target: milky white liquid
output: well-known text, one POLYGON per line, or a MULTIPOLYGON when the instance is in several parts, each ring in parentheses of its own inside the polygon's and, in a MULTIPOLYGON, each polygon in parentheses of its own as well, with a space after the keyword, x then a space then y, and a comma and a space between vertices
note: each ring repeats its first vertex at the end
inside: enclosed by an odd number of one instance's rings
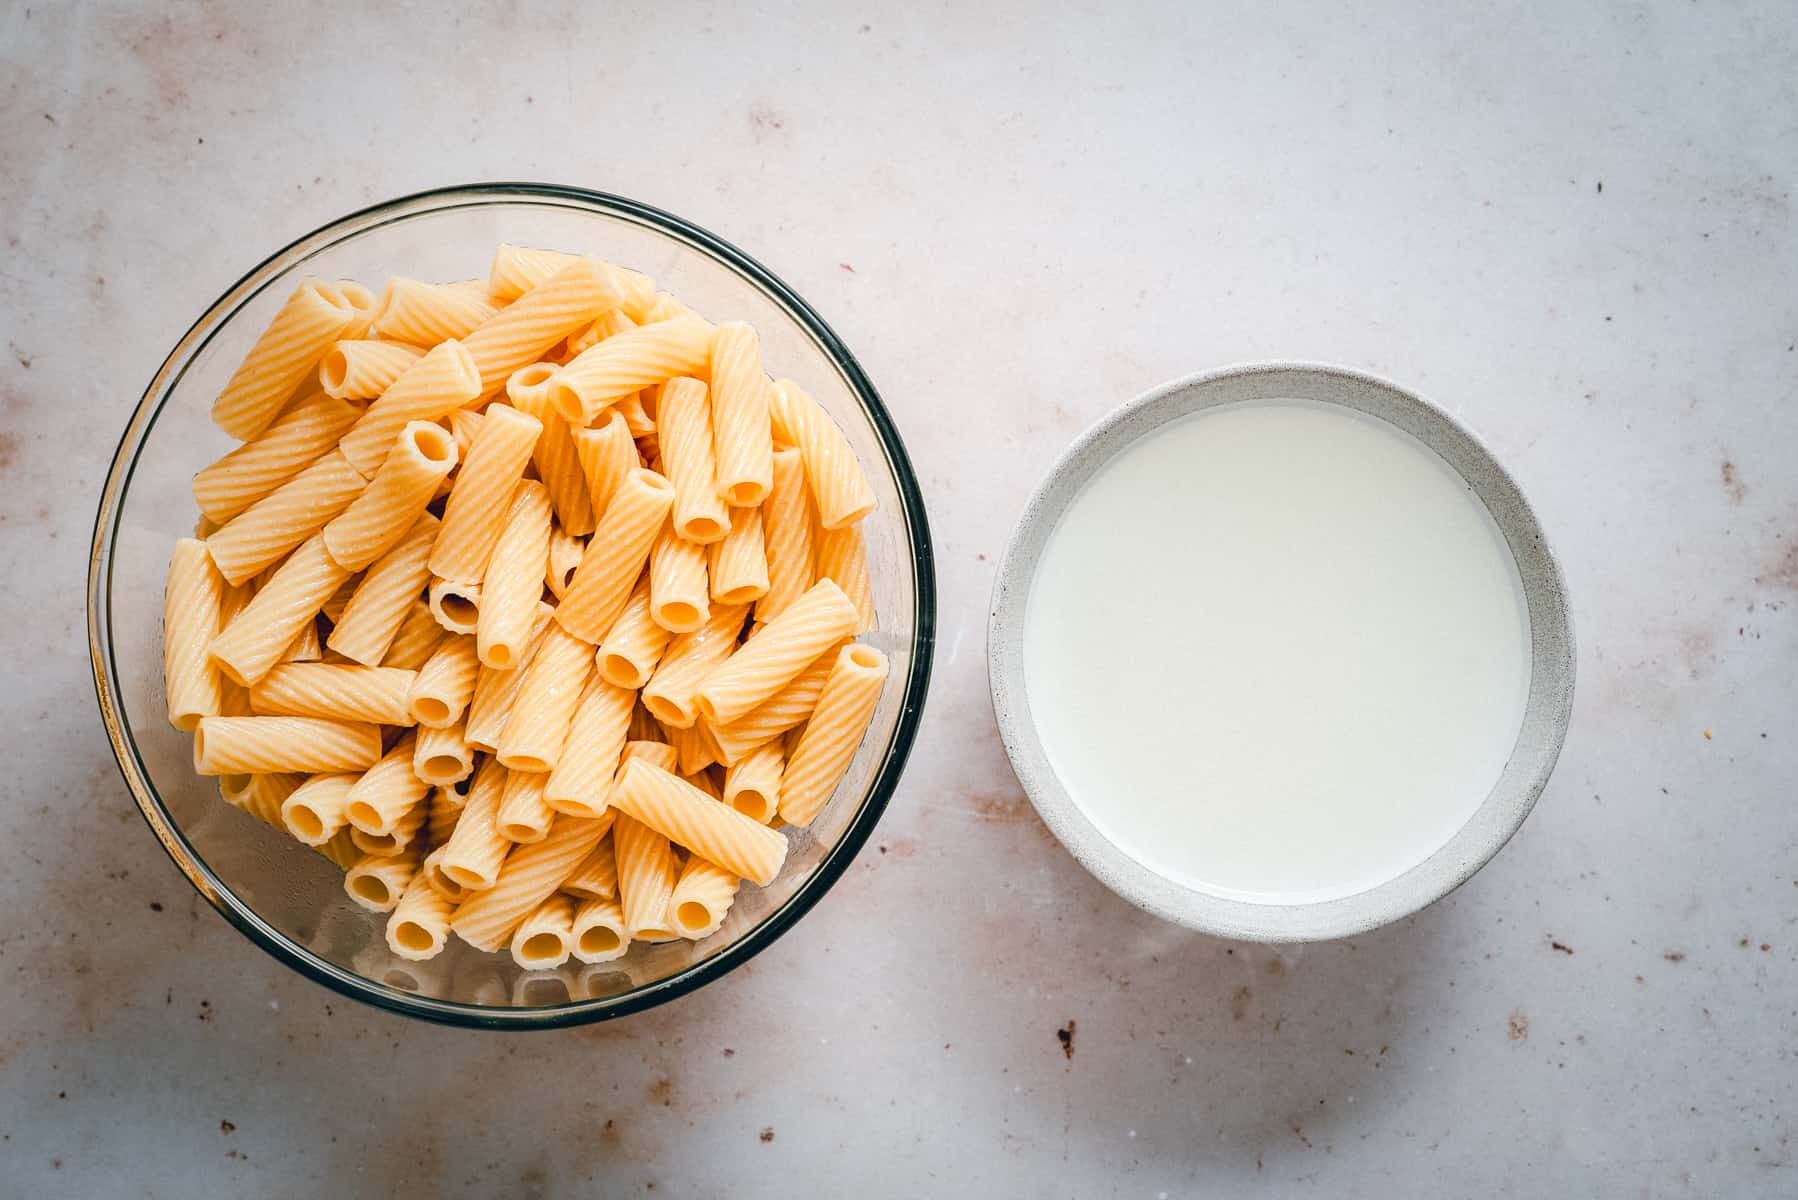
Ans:
POLYGON ((1403 431, 1338 406, 1305 401, 1259 401, 1219 406, 1166 425, 1128 447, 1086 484, 1050 535, 1029 594, 1024 643, 1026 690, 1033 719, 1052 765, 1079 809, 1120 849, 1159 874, 1215 894, 1266 903, 1295 903, 1349 896, 1396 877, 1447 843, 1480 804, 1500 774, 1520 729, 1528 681, 1528 622, 1516 565, 1486 509, 1441 458, 1403 431))

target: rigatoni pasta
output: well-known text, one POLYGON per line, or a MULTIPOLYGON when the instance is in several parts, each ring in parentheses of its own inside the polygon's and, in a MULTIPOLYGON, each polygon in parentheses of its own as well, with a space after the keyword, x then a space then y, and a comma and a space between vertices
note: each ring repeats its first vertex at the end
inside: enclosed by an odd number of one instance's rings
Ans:
POLYGON ((851 761, 883 690, 885 657, 851 638, 875 626, 866 541, 858 524, 873 498, 841 432, 795 385, 769 383, 754 330, 740 322, 711 323, 642 275, 583 255, 501 246, 484 281, 390 280, 377 299, 355 284, 302 284, 221 396, 217 416, 244 444, 195 476, 199 535, 176 544, 164 606, 165 697, 171 722, 193 731, 196 770, 218 777, 221 797, 336 862, 354 903, 385 914, 388 950, 412 962, 442 953, 453 934, 478 951, 504 951, 548 980, 565 959, 606 963, 640 943, 709 936, 720 928, 745 878, 765 887, 786 860, 786 825, 814 821, 851 761))

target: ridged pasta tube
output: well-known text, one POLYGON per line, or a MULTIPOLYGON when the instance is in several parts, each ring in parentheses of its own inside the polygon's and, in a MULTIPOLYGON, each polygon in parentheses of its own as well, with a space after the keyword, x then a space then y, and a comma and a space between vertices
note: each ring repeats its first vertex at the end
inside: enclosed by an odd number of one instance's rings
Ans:
POLYGON ((365 769, 380 759, 381 729, 373 724, 293 717, 259 716, 202 718, 195 732, 196 772, 203 775, 330 772, 365 769))
POLYGON ((521 844, 529 844, 543 840, 547 835, 556 815, 543 798, 547 777, 546 773, 509 770, 495 821, 498 832, 509 841, 521 844))
POLYGON ((428 512, 421 512, 401 538, 366 569, 361 582, 328 637, 328 647, 347 658, 368 666, 382 663, 430 576, 428 560, 440 523, 428 512))
POLYGON ((650 679, 673 636, 650 615, 650 577, 646 572, 638 581, 618 618, 603 637, 597 657, 598 670, 601 676, 616 687, 640 690, 650 679))
POLYGON ((374 479, 407 426, 415 422, 436 422, 479 396, 479 377, 469 353, 460 343, 446 340, 412 363, 365 412, 338 444, 345 457, 365 476, 374 479))
POLYGON ((741 880, 735 874, 695 855, 690 857, 675 884, 669 899, 667 919, 673 931, 682 937, 694 940, 708 936, 721 926, 738 892, 741 880))
POLYGON ((407 732, 353 786, 345 812, 348 823, 367 834, 380 835, 392 833, 400 818, 416 805, 424 801, 430 788, 414 774, 415 733, 407 732))
POLYGON ((396 907, 417 873, 420 856, 413 851, 396 856, 365 855, 347 870, 344 885, 346 894, 361 907, 376 912, 390 912, 396 907))
POLYGON ((714 440, 718 494, 731 505, 748 508, 763 503, 772 485, 772 443, 768 393, 771 386, 763 371, 757 335, 752 327, 741 321, 722 322, 712 333, 710 349, 711 423, 714 440))
POLYGON ((497 757, 506 768, 519 772, 547 772, 553 769, 563 750, 571 722, 595 663, 594 647, 552 623, 531 662, 496 747, 497 757))
POLYGON ((325 355, 319 367, 319 384, 326 395, 340 399, 373 400, 387 390, 410 365, 425 352, 419 346, 397 341, 356 339, 338 341, 325 355))
POLYGON ((660 940, 669 936, 667 921, 668 902, 675 880, 675 872, 669 839, 664 835, 628 817, 620 816, 612 827, 618 878, 618 889, 627 937, 660 940))
POLYGON ((840 651, 814 710, 788 761, 782 778, 779 813, 790 825, 809 825, 825 805, 850 763, 868 727, 889 669, 887 657, 875 647, 854 643, 840 651))
POLYGON ((300 773, 272 773, 233 774, 220 777, 220 794, 227 803, 274 827, 283 828, 281 809, 286 799, 308 778, 300 773))
POLYGON ((631 709, 635 701, 635 693, 597 678, 590 680, 569 725, 566 742, 548 780, 545 793, 546 802, 558 812, 584 818, 597 818, 607 811, 606 803, 626 740, 631 709))
POLYGON ((277 666, 250 690, 250 703, 254 714, 313 717, 400 726, 414 724, 405 700, 417 677, 417 672, 395 668, 323 663, 291 663, 277 666))
POLYGON ((719 751, 704 722, 699 721, 687 728, 671 728, 667 730, 669 741, 676 751, 678 773, 684 776, 695 775, 719 760, 719 751))
POLYGON ((570 427, 551 404, 549 394, 556 365, 538 362, 513 373, 506 382, 507 395, 514 408, 540 422, 541 432, 533 448, 532 460, 547 491, 558 520, 568 532, 582 536, 593 531, 594 517, 589 490, 570 427))
POLYGON ((465 806, 455 829, 442 851, 438 863, 442 876, 460 888, 471 892, 492 888, 513 844, 499 833, 497 826, 498 807, 505 791, 507 772, 494 760, 488 759, 478 768, 465 806))
POLYGON ((479 584, 502 528, 511 498, 523 475, 543 427, 538 420, 507 405, 496 403, 488 406, 456 477, 444 509, 443 526, 430 557, 430 569, 436 577, 462 584, 479 584))
POLYGON ((413 846, 416 841, 422 844, 422 836, 428 813, 428 800, 422 799, 400 814, 386 834, 373 834, 351 826, 352 841, 365 854, 392 857, 422 848, 413 846))
POLYGON ((566 962, 572 949, 575 900, 571 897, 557 893, 546 897, 529 916, 525 918, 513 935, 510 947, 513 959, 522 968, 529 970, 554 969, 566 962))
POLYGON ((626 744, 621 756, 620 769, 633 758, 639 758, 670 773, 676 772, 678 768, 678 757, 674 748, 665 742, 648 740, 632 737, 626 744))
POLYGON ((617 894, 617 871, 614 844, 611 838, 603 838, 593 850, 562 883, 561 891, 580 899, 615 898, 617 894))
POLYGON ((281 808, 281 822, 290 834, 305 845, 322 846, 347 827, 347 810, 350 792, 359 776, 353 772, 312 775, 284 799, 281 808))
POLYGON ((227 582, 240 585, 277 562, 348 507, 367 486, 367 481, 334 449, 223 525, 207 539, 208 550, 227 582))
POLYGON ((774 879, 786 857, 787 843, 782 835, 747 817, 676 776, 635 757, 626 764, 614 788, 610 803, 622 812, 698 855, 764 887, 774 879))
POLYGON ((552 528, 548 549, 545 574, 545 585, 558 600, 566 594, 574 573, 584 556, 586 539, 572 535, 559 525, 552 528))
POLYGON ((778 813, 781 780, 785 761, 783 747, 778 738, 771 739, 743 755, 727 769, 722 795, 722 799, 738 811, 764 825, 778 813))
POLYGON ((222 699, 221 677, 207 650, 219 632, 224 584, 202 541, 184 538, 177 541, 171 563, 164 597, 163 656, 166 707, 171 724, 182 731, 192 731, 204 717, 220 715, 222 699))
POLYGON ((774 429, 789 443, 799 448, 816 505, 818 520, 825 529, 836 529, 862 519, 876 507, 876 501, 860 463, 838 426, 806 392, 790 380, 779 380, 773 387, 771 411, 774 429))
MULTIPOLYGON (((482 589, 479 584, 461 584, 442 579, 433 579, 427 590, 426 602, 436 623, 448 633, 474 635, 477 631, 482 589)), ((499 515, 503 519, 503 510, 499 515)))
POLYGON ((660 389, 656 413, 658 446, 663 470, 676 490, 672 521, 681 538, 704 545, 719 541, 729 532, 729 514, 717 481, 711 423, 711 405, 705 383, 685 376, 668 380, 660 389))
POLYGON ((709 547, 708 576, 712 599, 733 605, 748 604, 759 600, 767 594, 770 584, 760 508, 734 508, 730 510, 731 528, 725 538, 709 547))
POLYGON ((635 469, 624 478, 588 544, 583 560, 556 612, 556 619, 564 628, 583 640, 596 645, 620 614, 673 501, 673 489, 663 477, 649 470, 635 469))
POLYGON ((541 358, 546 350, 618 304, 618 295, 604 266, 596 259, 584 257, 571 261, 557 273, 534 286, 462 339, 480 372, 482 394, 495 392, 514 371, 541 358))
POLYGON ((760 512, 769 585, 766 594, 756 603, 756 618, 763 622, 771 621, 802 595, 815 582, 812 507, 801 454, 795 449, 782 448, 773 453, 773 487, 760 512))
POLYGON ((637 391, 673 378, 704 372, 709 356, 710 329, 706 322, 692 316, 627 330, 598 343, 576 356, 555 375, 553 401, 563 417, 575 426, 589 426, 605 406, 637 391))
POLYGON ((835 581, 856 607, 858 614, 857 633, 866 633, 878 627, 867 563, 865 541, 860 524, 854 524, 834 530, 818 529, 815 534, 817 576, 835 581))
POLYGON ((720 751, 720 759, 727 767, 734 764, 755 748, 802 724, 813 710, 836 657, 837 648, 833 646, 808 665, 790 684, 737 721, 723 726, 707 725, 720 751))
POLYGON ((557 888, 563 879, 589 854, 605 831, 603 823, 562 816, 557 818, 545 840, 515 848, 507 858, 494 885, 466 900, 452 916, 452 930, 477 949, 492 951, 504 946, 520 922, 557 888))
POLYGON ((455 439, 440 426, 415 420, 404 427, 383 464, 365 490, 347 508, 324 527, 322 535, 332 558, 348 571, 362 571, 401 540, 422 516, 441 482, 456 465, 455 439))
POLYGON ((596 518, 603 514, 619 484, 627 473, 639 466, 639 459, 628 423, 622 414, 608 409, 592 426, 571 431, 575 452, 588 488, 591 506, 596 518))
POLYGON ((672 633, 685 633, 700 628, 709 614, 710 604, 706 548, 681 537, 671 521, 664 525, 651 549, 649 561, 650 593, 650 615, 655 622, 672 633))
POLYGON ((382 666, 413 670, 420 669, 446 636, 444 629, 437 623, 425 601, 415 599, 411 603, 381 663, 382 666))
POLYGON ((541 593, 551 522, 550 502, 544 484, 526 479, 516 488, 483 579, 476 645, 483 665, 505 671, 518 664, 532 625, 541 593))
POLYGON ((573 956, 581 962, 591 964, 612 961, 623 956, 629 949, 630 939, 626 929, 623 911, 617 900, 609 897, 593 897, 585 900, 577 907, 571 931, 573 939, 573 956))
POLYGON ((192 492, 204 515, 221 525, 276 489, 333 449, 341 437, 359 418, 362 410, 354 404, 317 394, 291 406, 266 431, 199 472, 193 479, 192 492))
POLYGON ((391 914, 385 928, 385 939, 390 950, 398 957, 412 961, 427 960, 442 952, 447 942, 453 902, 433 888, 421 871, 408 883, 400 901, 391 914))
POLYGON ((414 775, 423 782, 441 788, 459 783, 473 772, 474 750, 466 744, 462 723, 458 723, 445 727, 418 726, 416 733, 413 766, 414 775))
POLYGON ((326 551, 322 533, 302 544, 275 571, 274 575, 224 627, 211 643, 208 654, 230 680, 245 687, 254 685, 273 668, 307 622, 313 620, 326 600, 351 573, 337 564, 326 551))
POLYGON ((261 434, 275 419, 286 402, 327 351, 361 316, 357 306, 368 294, 356 284, 336 285, 308 278, 295 290, 254 344, 215 401, 210 412, 215 424, 233 437, 246 442, 261 434))
POLYGON ((408 721, 425 727, 444 728, 457 724, 465 713, 474 692, 479 666, 473 636, 452 634, 444 639, 412 679, 403 701, 408 721))
POLYGON ((699 710, 713 726, 726 725, 743 716, 784 687, 830 645, 853 633, 860 619, 856 609, 834 582, 821 579, 790 607, 766 625, 706 678, 694 698, 699 710))
POLYGON ((717 605, 700 628, 675 637, 662 656, 653 676, 642 692, 642 703, 657 719, 670 728, 691 728, 698 717, 697 696, 701 686, 738 648, 737 638, 743 627, 748 610, 742 605, 717 605))
POLYGON ((434 346, 446 340, 460 339, 493 317, 499 308, 488 300, 485 285, 477 281, 446 284, 428 284, 416 280, 396 277, 388 282, 379 299, 369 332, 376 336, 423 346, 434 346))
POLYGON ((475 691, 468 709, 465 735, 470 744, 482 750, 493 751, 504 729, 525 676, 525 670, 547 630, 553 608, 540 602, 517 666, 509 671, 483 666, 477 675, 475 691))

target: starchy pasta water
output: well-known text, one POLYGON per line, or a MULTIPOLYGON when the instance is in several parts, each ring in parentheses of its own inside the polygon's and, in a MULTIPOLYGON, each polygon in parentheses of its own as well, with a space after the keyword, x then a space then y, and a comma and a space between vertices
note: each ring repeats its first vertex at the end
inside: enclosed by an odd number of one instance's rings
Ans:
POLYGON ((708 938, 723 925, 741 886, 770 884, 787 859, 789 827, 809 824, 831 799, 867 729, 887 676, 885 655, 853 638, 878 626, 860 522, 874 495, 841 430, 796 384, 766 375, 755 329, 727 318, 715 325, 639 273, 579 254, 501 245, 482 279, 436 283, 395 275, 377 295, 352 282, 304 281, 252 348, 213 408, 216 423, 244 443, 193 479, 202 523, 174 547, 164 610, 166 695, 170 722, 194 734, 196 770, 219 777, 224 800, 319 851, 344 870, 347 898, 386 917, 386 945, 404 960, 430 959, 457 937, 481 952, 508 952, 527 970, 611 961, 645 942, 708 938))

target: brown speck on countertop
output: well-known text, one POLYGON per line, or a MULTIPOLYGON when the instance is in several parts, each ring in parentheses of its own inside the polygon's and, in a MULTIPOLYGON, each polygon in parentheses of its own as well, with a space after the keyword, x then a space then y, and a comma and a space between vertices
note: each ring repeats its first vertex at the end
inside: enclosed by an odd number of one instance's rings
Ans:
POLYGON ((775 1139, 775 1130, 771 1127, 767 1127, 760 1132, 759 1139, 764 1144, 773 1142, 775 1139))
POLYGON ((839 267, 844 271, 851 274, 856 273, 854 268, 849 262, 839 262, 839 267))
POLYGON ((734 1057, 735 1053, 734 1049, 726 1047, 722 1051, 722 1056, 726 1058, 734 1057))
POLYGON ((235 1131, 236 1127, 234 1123, 227 1119, 220 1120, 220 1132, 224 1135, 229 1135, 235 1131))
POLYGON ((1575 953, 1571 947, 1559 941, 1551 940, 1551 947, 1553 951, 1560 952, 1571 956, 1575 953))
POLYGON ((1741 482, 1736 466, 1732 461, 1725 459, 1720 466, 1720 476, 1723 489, 1731 504, 1740 506, 1748 491, 1746 485, 1741 482))
POLYGON ((1759 944, 1759 949, 1763 952, 1771 952, 1772 948, 1770 944, 1764 942, 1759 944))
POLYGON ((1530 1023, 1528 1017, 1520 1010, 1516 1010, 1508 1017, 1508 1036, 1511 1041, 1527 1041, 1530 1033, 1530 1023))
POLYGON ((150 909, 155 912, 160 912, 164 911, 164 907, 160 902, 152 901, 149 905, 150 909))
POLYGON ((654 1081, 648 1090, 647 1097, 651 1104, 667 1107, 673 1106, 675 1090, 674 1083, 670 1078, 662 1077, 654 1081))
POLYGON ((1667 961, 1673 963, 1678 963, 1685 960, 1686 954, 1682 951, 1671 951, 1663 953, 1663 958, 1667 961))
POLYGON ((1056 1036, 1064 1053, 1065 1059, 1071 1060, 1075 1053, 1075 1041, 1077 1029, 1077 1024, 1075 1020, 1070 1018, 1066 1025, 1056 1031, 1056 1036))
POLYGON ((1703 730, 1703 735, 1706 740, 1713 740, 1713 735, 1712 730, 1708 728, 1703 730))

